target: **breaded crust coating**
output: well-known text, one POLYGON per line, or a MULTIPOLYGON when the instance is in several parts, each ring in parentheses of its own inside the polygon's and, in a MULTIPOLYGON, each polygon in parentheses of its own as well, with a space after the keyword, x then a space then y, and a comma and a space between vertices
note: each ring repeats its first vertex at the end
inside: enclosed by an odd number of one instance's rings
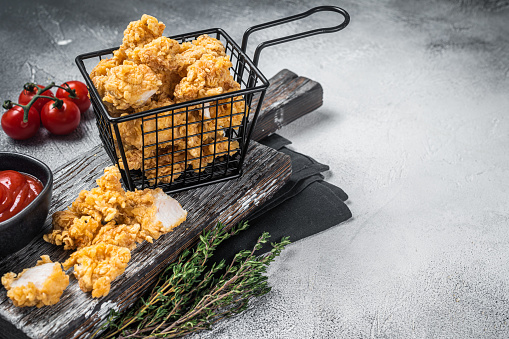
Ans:
POLYGON ((56 212, 53 216, 53 231, 49 234, 44 235, 44 240, 57 245, 64 245, 64 249, 77 249, 64 264, 65 269, 73 267, 81 289, 86 292, 92 291, 92 296, 97 298, 109 294, 110 284, 118 275, 123 273, 130 258, 130 251, 136 247, 136 243, 146 241, 150 242, 171 231, 186 219, 187 213, 177 201, 164 193, 161 189, 146 189, 142 191, 124 191, 120 182, 120 173, 117 167, 112 166, 104 169, 104 175, 97 180, 98 187, 88 191, 82 191, 77 199, 66 211, 56 212))
POLYGON ((44 241, 57 245, 64 245, 64 250, 71 250, 84 247, 91 243, 95 237, 97 232, 102 227, 101 223, 89 216, 83 216, 79 217, 73 212, 67 210, 63 211, 55 212, 52 217, 53 219, 53 232, 49 234, 45 234, 43 237, 44 241))
POLYGON ((149 67, 145 65, 136 65, 130 61, 124 61, 122 65, 117 66, 110 69, 107 76, 102 84, 104 91, 103 101, 113 104, 118 110, 141 107, 157 92, 162 84, 161 78, 149 67))
POLYGON ((1 282, 7 290, 7 295, 12 301, 15 306, 20 307, 28 307, 35 306, 39 308, 45 306, 56 304, 67 287, 69 283, 69 278, 62 270, 60 263, 53 263, 47 255, 43 255, 34 267, 25 269, 17 275, 12 272, 7 273, 1 278, 1 282))
POLYGON ((114 52, 114 56, 121 60, 125 60, 127 57, 132 58, 132 52, 137 47, 142 46, 156 38, 161 37, 165 28, 165 25, 152 16, 144 14, 140 20, 131 22, 129 24, 124 32, 122 44, 118 50, 114 52))
MULTIPOLYGON (((128 115, 170 105, 240 90, 241 86, 232 76, 230 70, 233 66, 221 41, 204 34, 191 41, 181 43, 161 35, 164 25, 152 17, 143 15, 141 20, 130 23, 124 34, 122 46, 115 52, 113 58, 101 61, 90 73, 91 78, 110 114, 115 117, 128 115), (139 83, 131 79, 138 79, 142 73, 144 81, 139 83)), ((237 96, 232 99, 213 101, 203 107, 192 107, 160 113, 154 119, 137 119, 118 124, 128 167, 132 170, 144 168, 144 173, 151 184, 170 182, 176 179, 190 166, 197 171, 201 171, 218 156, 237 153, 240 148, 237 141, 225 141, 225 130, 232 127, 238 129, 248 112, 243 96, 237 96), (227 151, 222 154, 198 160, 199 154, 211 155, 219 148, 227 151)), ((121 162, 121 168, 127 168, 121 162)))
POLYGON ((105 296, 109 293, 110 285, 113 280, 124 272, 131 257, 130 252, 128 248, 102 243, 83 248, 71 254, 70 258, 63 263, 64 269, 68 269, 74 266, 74 274, 79 282, 80 289, 85 292, 92 291, 92 297, 96 298, 105 296))

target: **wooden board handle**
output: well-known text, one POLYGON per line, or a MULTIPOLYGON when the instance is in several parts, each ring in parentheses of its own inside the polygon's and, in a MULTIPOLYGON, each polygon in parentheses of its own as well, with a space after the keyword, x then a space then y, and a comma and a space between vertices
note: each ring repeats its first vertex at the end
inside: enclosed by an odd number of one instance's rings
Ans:
POLYGON ((261 108, 257 122, 252 134, 252 140, 258 141, 276 132, 282 127, 311 112, 321 106, 323 102, 323 91, 322 86, 318 83, 305 77, 301 77, 287 69, 283 69, 268 81, 271 83, 266 92, 265 98, 261 108))

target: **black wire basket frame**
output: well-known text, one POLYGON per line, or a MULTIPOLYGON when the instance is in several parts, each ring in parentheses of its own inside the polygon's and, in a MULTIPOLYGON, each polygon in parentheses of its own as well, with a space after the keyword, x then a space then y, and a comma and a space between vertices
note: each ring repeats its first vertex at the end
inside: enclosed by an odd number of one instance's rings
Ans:
POLYGON ((248 149, 250 137, 257 120, 269 82, 257 67, 260 53, 264 48, 286 42, 314 35, 339 31, 347 26, 350 19, 348 13, 341 8, 333 6, 320 6, 303 13, 254 26, 245 31, 241 48, 223 29, 215 28, 188 33, 170 37, 180 43, 191 41, 204 34, 214 37, 222 42, 233 66, 230 70, 234 78, 240 85, 240 90, 117 117, 113 116, 109 113, 91 79, 85 65, 88 60, 109 58, 118 47, 83 54, 76 57, 76 62, 87 84, 101 140, 106 152, 113 163, 120 168, 124 185, 130 190, 159 186, 167 193, 189 189, 239 177, 242 173, 242 166, 248 149), (342 15, 343 21, 337 26, 317 29, 263 42, 255 49, 253 61, 246 54, 248 38, 253 32, 303 18, 320 11, 332 11, 342 15), (127 153, 129 151, 124 144, 119 126, 123 123, 134 122, 140 124, 142 143, 141 156, 141 165, 139 169, 130 169, 127 153), (179 128, 185 130, 185 136, 176 136, 174 131, 179 128), (189 143, 190 138, 199 138, 200 142, 195 145, 189 143), (161 123, 164 119, 172 119, 170 126, 161 123), (204 124, 216 127, 211 130, 203 130, 204 124), (209 141, 205 140, 211 132, 215 137, 209 141), (221 135, 221 146, 217 140, 217 135, 221 135), (175 144, 186 145, 179 149, 175 144), (211 111, 216 112, 215 116, 210 116, 211 111), (181 124, 175 124, 175 120, 180 120, 181 124), (219 117, 218 111, 224 112, 219 117), (153 128, 144 128, 149 125, 153 128))

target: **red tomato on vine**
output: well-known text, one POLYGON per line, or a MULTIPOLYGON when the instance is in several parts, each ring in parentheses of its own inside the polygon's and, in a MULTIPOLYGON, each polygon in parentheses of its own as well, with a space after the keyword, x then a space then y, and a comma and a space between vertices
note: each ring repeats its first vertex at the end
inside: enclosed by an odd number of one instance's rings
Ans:
POLYGON ((31 107, 28 114, 28 118, 27 122, 23 122, 24 112, 23 108, 19 106, 14 106, 7 110, 2 116, 1 120, 1 124, 2 128, 7 135, 12 138, 18 140, 22 140, 30 138, 36 134, 40 126, 40 119, 38 111, 35 108, 31 107))
MULTIPOLYGON (((45 88, 41 85, 36 85, 28 83, 24 86, 24 90, 20 94, 18 99, 18 103, 22 105, 28 104, 33 97, 33 96, 37 94, 38 88, 45 88)), ((40 98, 35 101, 31 107, 36 109, 39 113, 43 106, 48 102, 53 100, 46 98, 40 98)), ((51 97, 55 97, 53 93, 49 89, 40 94, 42 95, 51 97)))
POLYGON ((74 102, 78 107, 81 113, 86 112, 91 105, 90 100, 88 96, 88 90, 87 86, 83 83, 79 81, 67 81, 60 86, 76 91, 75 92, 76 98, 71 98, 71 93, 70 93, 64 89, 60 88, 56 91, 56 97, 61 99, 66 98, 74 102))
POLYGON ((70 134, 72 132, 76 129, 80 122, 81 113, 77 105, 69 99, 64 98, 56 101, 57 102, 49 102, 44 105, 41 111, 41 121, 44 127, 53 134, 62 135, 70 134))

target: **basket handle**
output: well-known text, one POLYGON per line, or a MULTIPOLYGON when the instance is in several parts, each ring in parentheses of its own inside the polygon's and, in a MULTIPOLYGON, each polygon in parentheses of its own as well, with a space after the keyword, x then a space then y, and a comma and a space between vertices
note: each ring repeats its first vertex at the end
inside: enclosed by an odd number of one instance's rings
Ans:
POLYGON ((335 12, 341 14, 344 19, 339 25, 331 27, 314 29, 312 30, 283 37, 266 41, 258 45, 254 53, 253 62, 255 66, 258 66, 259 56, 262 50, 267 47, 315 35, 336 32, 342 30, 349 24, 350 18, 349 14, 342 8, 335 6, 318 6, 300 14, 295 15, 280 19, 256 25, 249 28, 244 33, 242 41, 242 51, 246 53, 248 38, 253 32, 301 19, 309 16, 315 13, 324 11, 329 12, 335 12))

